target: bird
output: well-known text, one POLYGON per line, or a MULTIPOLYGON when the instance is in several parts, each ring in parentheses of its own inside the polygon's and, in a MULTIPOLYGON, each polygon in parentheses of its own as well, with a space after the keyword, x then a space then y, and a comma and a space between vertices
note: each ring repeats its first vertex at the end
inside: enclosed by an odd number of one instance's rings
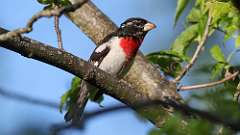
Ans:
MULTIPOLYGON (((131 66, 135 56, 145 37, 148 32, 156 27, 155 23, 150 22, 145 19, 138 17, 132 17, 123 22, 118 29, 114 32, 110 34, 103 39, 99 46, 96 47, 90 57, 89 62, 93 65, 110 74, 117 78, 121 79, 127 72, 131 66)), ((86 82, 87 81, 82 80, 79 91, 77 96, 77 100, 68 111, 65 115, 65 121, 69 122, 69 120, 73 124, 79 123, 82 117, 82 115, 90 94, 89 92, 97 88, 86 82)), ((99 89, 94 99, 99 98, 102 93, 99 89)))

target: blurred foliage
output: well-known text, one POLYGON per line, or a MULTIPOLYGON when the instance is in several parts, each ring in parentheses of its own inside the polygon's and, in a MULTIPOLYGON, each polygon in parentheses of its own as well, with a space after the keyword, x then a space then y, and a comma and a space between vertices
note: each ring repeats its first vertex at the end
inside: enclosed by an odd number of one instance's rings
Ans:
POLYGON ((206 120, 196 119, 190 119, 183 122, 181 116, 176 116, 175 114, 175 117, 171 117, 166 123, 164 127, 159 129, 152 129, 149 133, 149 135, 230 135, 234 133, 231 130, 223 128, 222 126, 218 125, 213 125, 207 121, 206 120), (187 123, 184 123, 185 122, 187 123))
MULTIPOLYGON (((180 33, 171 46, 170 50, 162 50, 159 52, 155 52, 148 55, 147 54, 147 58, 155 64, 158 64, 162 70, 165 74, 174 77, 181 71, 183 64, 189 61, 191 57, 188 51, 190 46, 195 46, 199 43, 202 38, 206 25, 208 16, 212 18, 209 35, 210 36, 216 31, 220 31, 224 33, 225 37, 223 43, 230 39, 235 38, 235 45, 237 49, 240 45, 240 39, 238 35, 238 31, 240 26, 240 19, 239 12, 231 0, 196 0, 194 5, 186 18, 186 26, 184 31, 180 33)), ((219 45, 215 45, 210 52, 216 62, 213 68, 214 70, 212 75, 216 77, 222 73, 223 69, 227 70, 227 69, 232 66, 227 63, 221 50, 219 45)), ((178 21, 179 17, 188 3, 189 1, 182 0, 178 0, 176 12, 175 21, 178 21)))
MULTIPOLYGON (((72 80, 71 84, 70 89, 65 92, 61 97, 61 100, 59 108, 60 112, 62 112, 64 110, 71 110, 71 109, 73 106, 75 102, 76 104, 78 97, 81 84, 81 79, 78 77, 74 77, 72 80)), ((89 97, 90 100, 95 102, 99 104, 101 106, 102 106, 101 103, 102 102, 104 98, 102 94, 98 96, 95 95, 99 94, 99 91, 96 87, 96 91, 94 88, 95 88, 93 85, 93 89, 91 89, 89 97)))
POLYGON ((220 75, 221 75, 224 69, 228 70, 228 69, 230 66, 225 59, 224 55, 220 47, 218 46, 220 45, 214 45, 211 49, 210 51, 213 58, 216 62, 217 63, 213 65, 212 71, 211 73, 212 79, 216 78, 220 75))
MULTIPOLYGON (((170 50, 163 50, 146 55, 148 59, 155 64, 158 64, 165 75, 176 77, 186 63, 188 63, 193 52, 189 52, 191 47, 192 48, 196 47, 202 39, 208 19, 210 16, 212 19, 210 27, 209 36, 218 31, 225 35, 222 39, 222 44, 229 40, 235 40, 235 49, 230 48, 230 46, 222 46, 218 44, 213 44, 210 50, 204 50, 213 58, 209 59, 215 62, 211 64, 202 65, 201 72, 199 71, 194 75, 205 73, 212 77, 208 80, 214 80, 223 78, 232 73, 238 70, 240 68, 230 62, 234 53, 239 52, 240 42, 239 27, 240 29, 240 11, 239 0, 196 0, 191 10, 188 14, 186 18, 185 30, 179 34, 171 46, 170 50), (226 51, 226 49, 230 50, 233 52, 226 51)), ((232 121, 240 121, 240 107, 238 102, 240 85, 239 80, 240 80, 238 75, 236 78, 224 83, 224 84, 210 88, 204 91, 198 92, 191 92, 189 96, 185 100, 187 104, 198 104, 198 109, 203 109, 220 117, 232 121)), ((152 129, 149 133, 149 135, 199 135, 203 134, 210 135, 228 135, 235 134, 233 131, 221 125, 211 123, 205 120, 198 118, 186 118, 179 114, 176 114, 169 119, 161 129, 152 129)), ((190 1, 182 0, 178 0, 175 18, 175 24, 177 21, 186 6, 190 1)))
POLYGON ((69 110, 72 106, 73 105, 77 102, 79 90, 80 88, 81 79, 77 77, 74 77, 72 80, 70 89, 64 94, 62 95, 60 104, 59 109, 61 113, 63 110, 64 109, 69 110))
MULTIPOLYGON (((206 110, 214 114, 223 119, 229 120, 232 121, 239 121, 240 119, 240 112, 239 103, 233 101, 233 93, 235 92, 237 83, 240 80, 238 80, 231 82, 226 82, 223 86, 215 87, 217 88, 212 88, 207 91, 200 93, 192 92, 190 96, 185 100, 187 104, 196 103, 201 103, 204 107, 201 109, 206 110)), ((169 118, 169 119, 162 128, 158 129, 152 129, 149 133, 149 135, 203 135, 201 134, 208 135, 230 135, 234 134, 234 131, 233 131, 228 128, 221 125, 210 123, 209 121, 201 119, 202 118, 187 118, 181 115, 177 114, 169 118)))

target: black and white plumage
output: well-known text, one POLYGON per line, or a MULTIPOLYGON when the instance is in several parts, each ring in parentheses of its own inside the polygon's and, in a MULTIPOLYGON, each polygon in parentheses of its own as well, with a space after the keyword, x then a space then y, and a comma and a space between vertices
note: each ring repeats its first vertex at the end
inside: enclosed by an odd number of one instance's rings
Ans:
MULTIPOLYGON (((115 76, 116 77, 120 78, 125 71, 123 70, 127 70, 136 54, 147 32, 156 27, 155 25, 142 18, 130 18, 123 23, 122 23, 119 29, 115 32, 109 35, 103 40, 102 44, 97 47, 94 51, 90 57, 89 62, 95 66, 115 76)), ((80 90, 79 91, 79 97, 76 104, 69 110, 65 116, 65 120, 74 123, 78 122, 80 119, 89 96, 89 91, 92 89, 97 89, 84 81, 82 81, 80 90)))

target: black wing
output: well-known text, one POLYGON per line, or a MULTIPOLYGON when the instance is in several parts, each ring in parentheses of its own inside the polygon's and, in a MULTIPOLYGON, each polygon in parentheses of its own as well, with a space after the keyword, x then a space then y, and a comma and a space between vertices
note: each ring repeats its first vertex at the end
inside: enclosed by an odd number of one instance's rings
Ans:
MULTIPOLYGON (((107 55, 110 50, 110 48, 105 44, 102 45, 104 46, 101 45, 96 48, 90 57, 89 61, 95 66, 99 67, 99 66, 103 60, 106 55, 107 55), (98 47, 103 47, 105 48, 99 49, 102 51, 98 51, 96 50, 100 48, 98 47)), ((98 101, 101 100, 103 98, 103 94, 102 91, 101 91, 97 89, 98 90, 93 90, 95 91, 95 95, 94 95, 92 100, 96 102, 100 102, 98 101)))
MULTIPOLYGON (((91 89, 95 91, 93 87, 92 89, 92 86, 87 84, 85 81, 82 81, 81 86, 78 97, 78 101, 71 106, 70 107, 68 111, 64 116, 66 121, 72 121, 72 123, 74 123, 80 119, 84 110, 86 104, 88 99, 89 89, 91 89)), ((110 48, 105 44, 103 44, 103 46, 101 45, 97 47, 96 47, 94 51, 90 57, 89 62, 98 67, 102 61, 105 56, 107 55, 110 50, 110 48), (102 47, 101 51, 95 51, 100 47, 102 47)), ((96 100, 101 97, 101 93, 96 92, 96 100)))
POLYGON ((107 55, 110 50, 110 48, 109 47, 105 45, 106 47, 99 52, 95 51, 101 46, 98 46, 94 51, 90 57, 89 61, 93 64, 98 67, 102 61, 105 56, 107 55))

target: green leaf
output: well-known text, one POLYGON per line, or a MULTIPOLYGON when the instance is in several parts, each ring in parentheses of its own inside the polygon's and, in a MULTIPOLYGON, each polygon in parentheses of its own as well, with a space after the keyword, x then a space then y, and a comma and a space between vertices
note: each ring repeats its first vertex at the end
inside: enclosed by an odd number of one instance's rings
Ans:
POLYGON ((238 48, 240 47, 240 37, 239 34, 235 40, 235 47, 238 48))
POLYGON ((208 19, 207 15, 203 15, 199 21, 198 29, 199 41, 203 35, 205 31, 205 28, 207 24, 207 17, 208 19))
POLYGON ((185 135, 187 134, 185 128, 182 126, 181 117, 176 115, 177 116, 171 117, 164 123, 164 126, 159 129, 154 129, 149 132, 149 135, 185 135), (179 128, 180 127, 182 128, 179 128))
POLYGON ((196 0, 195 5, 196 7, 201 6, 205 4, 205 0, 196 0))
POLYGON ((199 25, 197 24, 193 24, 195 25, 192 25, 186 28, 185 31, 182 32, 176 39, 172 45, 172 48, 171 49, 175 52, 176 52, 181 55, 185 55, 186 53, 186 51, 189 46, 192 42, 198 35, 198 29, 199 25))
POLYGON ((202 120, 191 119, 189 122, 189 123, 186 128, 187 132, 188 130, 189 132, 188 131, 189 135, 203 135, 201 134, 211 135, 213 131, 214 130, 213 125, 209 125, 211 124, 206 121, 202 120))
POLYGON ((228 40, 228 39, 232 38, 232 37, 239 28, 237 27, 239 26, 234 25, 233 26, 231 22, 228 24, 229 25, 224 27, 224 31, 226 32, 224 39, 224 40, 228 40))
POLYGON ((71 2, 68 0, 60 0, 60 5, 63 6, 71 5, 71 2))
POLYGON ((214 79, 218 77, 222 76, 222 75, 225 65, 224 63, 218 63, 214 65, 211 72, 211 78, 214 79))
POLYGON ((221 50, 221 49, 218 45, 214 45, 211 49, 210 51, 213 58, 218 62, 226 63, 224 56, 224 55, 221 50))
POLYGON ((63 93, 65 94, 61 96, 61 100, 59 108, 59 109, 61 113, 65 104, 67 109, 71 108, 71 106, 75 103, 76 103, 78 96, 79 89, 80 87, 81 79, 77 77, 75 77, 72 79, 71 88, 65 93, 63 93))
POLYGON ((164 50, 166 51, 162 51, 154 53, 149 54, 146 56, 148 60, 150 60, 152 63, 157 64, 161 67, 159 68, 165 73, 163 74, 169 75, 173 77, 176 77, 181 70, 181 62, 188 60, 188 58, 176 52, 169 50, 164 50))
POLYGON ((210 14, 213 18, 212 23, 216 23, 218 21, 222 18, 227 16, 231 11, 232 13, 232 7, 230 3, 231 2, 221 2, 215 1, 217 2, 207 2, 207 8, 209 9, 210 13, 210 14))
POLYGON ((200 21, 198 20, 200 20, 202 15, 200 10, 197 8, 193 8, 190 12, 187 17, 187 22, 190 23, 196 23, 200 21))
POLYGON ((178 20, 181 14, 185 8, 188 2, 188 0, 178 0, 177 3, 176 13, 174 21, 174 25, 176 25, 176 23, 178 20))
POLYGON ((230 68, 228 67, 231 67, 225 58, 223 52, 222 52, 220 47, 218 45, 214 45, 211 49, 210 51, 211 55, 217 63, 213 66, 212 73, 212 78, 216 78, 218 76, 222 76, 223 71, 224 69, 226 70, 230 68))
POLYGON ((213 19, 212 20, 212 26, 218 28, 223 31, 224 31, 225 36, 224 39, 227 40, 233 37, 233 36, 238 29, 239 31, 240 23, 240 19, 239 12, 234 6, 231 2, 230 0, 219 0, 215 1, 207 2, 207 8, 209 11, 213 19))
POLYGON ((55 1, 51 0, 36 0, 41 4, 48 5, 53 3, 55 1))

